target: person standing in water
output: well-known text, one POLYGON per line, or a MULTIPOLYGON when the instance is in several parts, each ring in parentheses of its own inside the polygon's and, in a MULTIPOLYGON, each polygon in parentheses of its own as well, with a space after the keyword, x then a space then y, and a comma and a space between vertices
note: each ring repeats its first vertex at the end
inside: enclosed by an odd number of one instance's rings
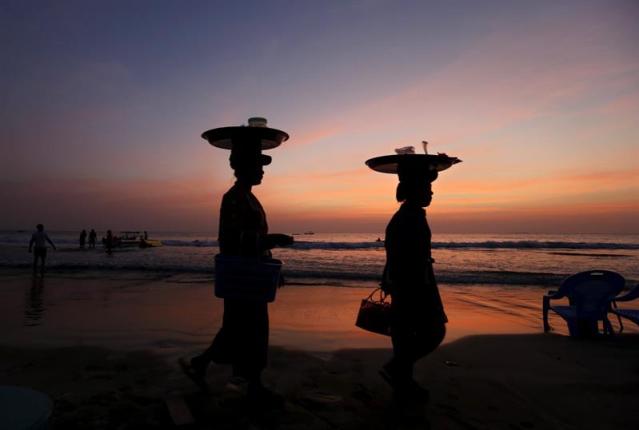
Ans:
POLYGON ((96 241, 97 237, 97 234, 94 229, 90 229, 92 230, 89 232, 88 242, 90 250, 91 249, 95 248, 96 241))
POLYGON ((391 319, 390 323, 393 352, 393 358, 381 368, 380 374, 393 388, 396 394, 404 396, 428 398, 428 390, 420 386, 413 378, 414 364, 421 358, 435 350, 445 337, 447 317, 440 297, 433 269, 433 259, 431 255, 431 233, 424 208, 430 205, 433 193, 431 184, 438 177, 438 171, 446 169, 461 160, 445 155, 415 154, 413 148, 403 148, 402 153, 369 159, 366 163, 374 171, 398 174, 399 182, 396 192, 396 200, 402 204, 387 226, 385 239, 386 261, 381 289, 391 296, 391 319))
MULTIPOLYGON (((265 211, 259 201, 252 192, 253 187, 260 184, 264 175, 263 166, 271 164, 271 157, 262 154, 262 149, 269 149, 277 146, 289 136, 284 132, 266 127, 266 120, 259 118, 250 118, 248 127, 227 127, 208 131, 203 135, 212 145, 231 150, 229 162, 237 181, 222 198, 220 213, 218 242, 221 256, 271 257, 270 248, 293 244, 293 237, 281 234, 269 234, 265 211)), ((268 338, 269 334, 268 307, 266 300, 248 300, 224 298, 223 324, 209 348, 188 362, 182 359, 180 363, 185 373, 203 390, 207 389, 205 377, 208 365, 212 362, 231 365, 233 370, 232 382, 237 386, 246 384, 248 399, 262 406, 280 406, 283 402, 283 398, 262 385, 261 374, 267 363, 268 338)))
POLYGON ((84 249, 85 247, 86 240, 87 236, 87 234, 86 230, 83 229, 80 235, 79 240, 80 248, 84 249))
POLYGON ((107 235, 104 241, 105 249, 106 247, 106 252, 108 255, 112 255, 112 248, 114 244, 114 238, 111 230, 107 230, 107 235))
POLYGON ((48 242, 55 251, 56 247, 44 230, 43 224, 38 224, 36 227, 36 232, 33 233, 29 244, 29 253, 33 253, 34 257, 33 262, 33 272, 37 272, 37 265, 39 259, 41 263, 40 268, 41 274, 44 274, 47 251, 47 244, 48 242))

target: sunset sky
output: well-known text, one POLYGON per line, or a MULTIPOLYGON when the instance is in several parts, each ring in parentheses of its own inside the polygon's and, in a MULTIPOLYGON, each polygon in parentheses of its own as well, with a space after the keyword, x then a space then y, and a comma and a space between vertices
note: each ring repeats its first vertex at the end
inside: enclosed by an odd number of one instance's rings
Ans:
POLYGON ((363 162, 370 157, 393 153, 394 148, 430 141, 430 150, 460 157, 464 161, 439 176, 428 218, 437 232, 639 233, 639 1, 400 1, 370 0, 313 2, 309 1, 3 1, 0 5, 0 146, 3 152, 0 161, 0 229, 30 229, 40 221, 53 231, 97 228, 216 232, 220 197, 234 182, 226 151, 211 147, 199 134, 211 128, 245 123, 249 116, 265 116, 271 126, 289 132, 290 140, 272 151, 263 184, 254 190, 267 212, 272 231, 381 232, 398 205, 394 200, 396 177, 370 171, 363 162))

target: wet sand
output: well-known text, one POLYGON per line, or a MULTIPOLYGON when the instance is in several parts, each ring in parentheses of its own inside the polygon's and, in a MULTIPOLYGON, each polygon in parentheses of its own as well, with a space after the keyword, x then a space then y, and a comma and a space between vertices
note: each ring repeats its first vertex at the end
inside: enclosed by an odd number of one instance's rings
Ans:
MULTIPOLYGON (((129 350, 151 350, 165 355, 182 354, 186 351, 201 349, 218 331, 222 319, 222 301, 214 296, 212 278, 189 275, 156 275, 111 272, 95 273, 50 273, 43 279, 22 271, 0 271, 0 337, 5 345, 75 346, 86 345, 129 350)), ((370 294, 371 288, 322 287, 290 285, 279 290, 276 301, 269 306, 272 345, 323 353, 345 348, 390 348, 389 338, 363 331, 354 325, 361 300, 370 294)), ((540 328, 541 297, 546 290, 534 287, 472 286, 457 286, 445 285, 440 288, 450 322, 445 343, 473 334, 538 333, 540 328)), ((560 323, 555 325, 560 332, 565 329, 560 323)))
POLYGON ((399 428, 522 429, 635 428, 639 418, 635 403, 639 395, 639 337, 631 333, 610 340, 580 341, 563 336, 563 326, 557 318, 550 321, 560 334, 541 335, 540 302, 544 289, 525 288, 441 286, 449 320, 447 342, 417 366, 416 379, 431 390, 431 402, 406 405, 393 400, 391 390, 376 372, 390 356, 389 338, 364 332, 352 326, 358 305, 367 290, 324 287, 286 287, 271 308, 272 347, 265 382, 287 398, 284 412, 251 413, 240 394, 226 387, 230 369, 213 365, 209 371, 210 396, 201 395, 176 366, 176 357, 194 354, 206 346, 221 322, 221 302, 213 297, 209 280, 178 276, 149 278, 133 274, 83 275, 50 274, 42 283, 16 271, 0 274, 0 383, 33 387, 50 395, 56 403, 52 424, 54 428, 170 428, 177 418, 193 428, 399 428))

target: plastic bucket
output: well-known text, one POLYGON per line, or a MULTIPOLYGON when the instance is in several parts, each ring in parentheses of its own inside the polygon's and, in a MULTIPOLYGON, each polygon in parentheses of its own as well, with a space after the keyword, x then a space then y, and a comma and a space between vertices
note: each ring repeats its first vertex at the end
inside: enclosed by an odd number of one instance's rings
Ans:
POLYGON ((221 298, 243 300, 256 300, 270 302, 274 301, 277 289, 280 283, 280 277, 282 261, 268 258, 256 258, 233 256, 226 256, 219 254, 215 258, 215 295, 221 298))

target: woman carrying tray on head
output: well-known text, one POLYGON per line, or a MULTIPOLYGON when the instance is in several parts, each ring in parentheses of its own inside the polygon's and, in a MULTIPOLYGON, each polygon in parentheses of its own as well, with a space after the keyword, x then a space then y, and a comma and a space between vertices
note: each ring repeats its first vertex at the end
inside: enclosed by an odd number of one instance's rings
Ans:
MULTIPOLYGON (((237 181, 223 197, 221 206, 218 239, 221 256, 270 257, 270 249, 276 246, 285 246, 293 243, 293 237, 281 234, 269 234, 264 209, 252 192, 252 187, 261 183, 264 174, 262 166, 270 164, 272 157, 262 154, 262 149, 274 148, 289 137, 282 131, 265 127, 266 120, 259 118, 250 118, 248 127, 226 127, 211 130, 202 134, 212 145, 231 150, 230 163, 237 181)), ((209 348, 201 354, 191 359, 189 363, 181 361, 184 372, 203 389, 207 389, 205 378, 208 365, 212 361, 219 364, 231 364, 233 368, 233 383, 237 385, 246 382, 248 398, 252 401, 258 402, 263 406, 281 404, 283 399, 262 385, 261 374, 267 363, 268 337, 269 333, 268 304, 266 300, 227 299, 224 302, 223 324, 209 348)))
POLYGON ((391 335, 394 357, 379 370, 381 375, 394 389, 396 394, 412 396, 427 397, 429 393, 413 379, 413 368, 416 361, 433 351, 444 339, 447 319, 434 276, 431 253, 431 233, 424 208, 430 205, 432 198, 432 183, 440 172, 461 160, 444 155, 415 154, 412 147, 398 150, 398 154, 369 159, 366 163, 374 171, 398 174, 399 182, 396 192, 396 200, 402 204, 386 227, 385 246, 387 259, 381 288, 391 296, 391 335))

